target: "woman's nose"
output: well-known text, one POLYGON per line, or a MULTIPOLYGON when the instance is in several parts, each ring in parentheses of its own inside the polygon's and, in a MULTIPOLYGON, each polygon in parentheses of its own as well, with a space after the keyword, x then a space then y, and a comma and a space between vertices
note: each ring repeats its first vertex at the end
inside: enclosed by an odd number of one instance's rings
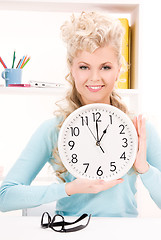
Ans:
POLYGON ((92 70, 90 76, 90 80, 94 82, 97 81, 99 81, 101 78, 98 70, 92 70))

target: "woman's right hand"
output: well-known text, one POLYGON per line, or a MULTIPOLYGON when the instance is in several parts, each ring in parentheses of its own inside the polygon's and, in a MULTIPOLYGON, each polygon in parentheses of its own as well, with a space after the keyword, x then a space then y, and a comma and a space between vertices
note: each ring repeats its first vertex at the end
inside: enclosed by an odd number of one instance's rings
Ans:
POLYGON ((70 196, 71 195, 81 193, 95 193, 95 194, 113 187, 114 186, 118 184, 123 182, 123 180, 122 178, 106 182, 107 181, 101 180, 91 180, 78 178, 71 182, 66 183, 65 188, 66 193, 70 196))

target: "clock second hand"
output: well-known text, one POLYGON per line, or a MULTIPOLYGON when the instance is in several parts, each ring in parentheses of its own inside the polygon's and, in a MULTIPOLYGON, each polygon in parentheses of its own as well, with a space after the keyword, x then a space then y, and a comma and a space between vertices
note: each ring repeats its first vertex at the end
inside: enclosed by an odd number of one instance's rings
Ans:
POLYGON ((83 121, 86 125, 93 136, 96 141, 97 141, 96 137, 95 136, 90 128, 84 119, 83 120, 83 121))
POLYGON ((103 149, 100 144, 100 141, 98 141, 97 140, 96 145, 99 146, 103 153, 105 153, 103 149))

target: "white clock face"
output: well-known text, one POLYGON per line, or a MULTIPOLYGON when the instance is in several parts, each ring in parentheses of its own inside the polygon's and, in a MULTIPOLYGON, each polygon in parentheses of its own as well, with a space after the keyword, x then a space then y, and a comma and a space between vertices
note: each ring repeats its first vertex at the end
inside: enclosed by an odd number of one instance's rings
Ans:
POLYGON ((133 164, 135 160, 137 151, 138 143, 137 133, 133 124, 129 117, 119 109, 110 105, 97 103, 83 106, 73 112, 69 116, 64 122, 60 130, 58 141, 58 147, 61 160, 69 172, 77 178, 100 179, 107 181, 119 178, 126 174, 133 164))

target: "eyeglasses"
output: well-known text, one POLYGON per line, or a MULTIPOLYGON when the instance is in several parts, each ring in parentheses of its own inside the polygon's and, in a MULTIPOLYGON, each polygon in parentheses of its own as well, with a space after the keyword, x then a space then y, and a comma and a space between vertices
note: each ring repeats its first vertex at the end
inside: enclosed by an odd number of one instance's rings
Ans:
POLYGON ((91 216, 91 215, 88 216, 88 214, 84 214, 78 218, 78 219, 73 222, 66 222, 63 216, 58 214, 56 214, 51 220, 51 217, 48 212, 44 212, 42 215, 41 222, 41 227, 45 229, 46 228, 50 228, 55 231, 58 232, 73 232, 78 231, 86 227, 89 223, 91 216), (81 225, 70 228, 65 228, 65 226, 66 226, 78 223, 80 221, 86 218, 87 216, 88 218, 88 219, 86 224, 85 225, 81 225), (47 221, 45 224, 44 222, 47 220, 47 221))

